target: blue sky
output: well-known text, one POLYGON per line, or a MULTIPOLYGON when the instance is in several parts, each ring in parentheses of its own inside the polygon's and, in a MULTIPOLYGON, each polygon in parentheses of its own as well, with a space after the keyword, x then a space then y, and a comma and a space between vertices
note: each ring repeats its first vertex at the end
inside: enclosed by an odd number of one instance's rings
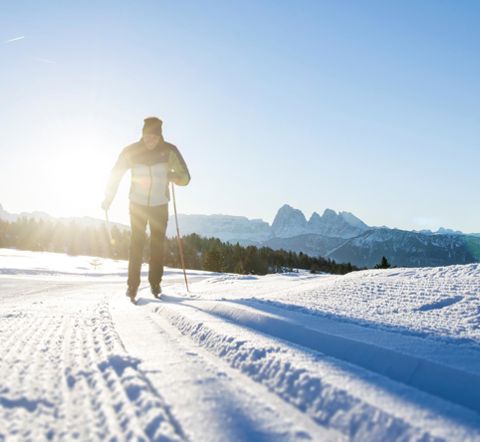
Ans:
MULTIPOLYGON (((107 176, 121 148, 139 139, 143 117, 156 114, 164 120, 165 137, 180 148, 191 170, 192 184, 177 191, 178 203, 181 213, 223 213, 272 220, 279 206, 287 202, 307 214, 328 208, 353 212, 369 224, 413 229, 447 227, 473 232, 480 231, 479 177, 480 79, 480 3, 472 1, 263 1, 13 2, 3 3, 0 12, 0 156, 3 168, 0 177, 0 203, 10 212, 42 210, 58 216, 76 215, 103 216, 100 205, 107 176)), ((128 222, 128 174, 112 207, 111 219, 128 222)))

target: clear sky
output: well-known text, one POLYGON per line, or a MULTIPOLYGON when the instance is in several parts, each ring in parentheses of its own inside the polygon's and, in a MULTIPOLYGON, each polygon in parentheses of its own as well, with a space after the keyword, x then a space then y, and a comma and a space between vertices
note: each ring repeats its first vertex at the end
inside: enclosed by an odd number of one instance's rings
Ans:
MULTIPOLYGON (((179 147, 191 170, 192 184, 177 191, 179 210, 184 213, 222 213, 271 220, 284 202, 300 209, 307 215, 328 208, 351 211, 369 224, 413 229, 447 227, 473 232, 480 232, 480 25, 480 2, 459 0, 337 1, 75 1, 20 1, 2 2, 0 9, 0 203, 10 212, 42 210, 56 216, 103 216, 100 206, 108 174, 122 148, 139 139, 144 116, 156 115, 163 119, 165 138, 179 147)), ((111 219, 128 222, 128 174, 111 209, 111 219)))

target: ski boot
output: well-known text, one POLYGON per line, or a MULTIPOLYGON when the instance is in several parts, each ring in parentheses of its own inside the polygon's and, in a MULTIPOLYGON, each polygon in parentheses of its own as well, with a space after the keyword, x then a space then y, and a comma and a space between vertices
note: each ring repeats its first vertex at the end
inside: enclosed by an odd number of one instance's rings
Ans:
POLYGON ((161 288, 160 284, 155 284, 151 285, 151 292, 156 299, 160 299, 161 295, 161 288))
POLYGON ((135 299, 137 294, 137 288, 131 287, 130 286, 127 288, 126 295, 130 300, 134 305, 136 303, 135 299))

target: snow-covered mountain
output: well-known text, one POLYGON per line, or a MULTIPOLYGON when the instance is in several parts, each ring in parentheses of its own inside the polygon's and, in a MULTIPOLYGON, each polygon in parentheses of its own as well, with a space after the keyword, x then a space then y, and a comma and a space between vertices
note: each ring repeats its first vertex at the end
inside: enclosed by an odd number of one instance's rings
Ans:
POLYGON ((288 238, 304 234, 308 232, 308 224, 304 214, 299 210, 286 204, 280 208, 277 213, 272 224, 272 231, 275 237, 282 238, 288 238))
POLYGON ((308 222, 302 212, 285 204, 278 212, 272 226, 274 237, 262 244, 277 249, 283 249, 306 253, 312 256, 322 256, 333 259, 338 262, 348 262, 361 267, 371 267, 376 265, 385 255, 394 266, 435 266, 470 263, 480 261, 480 237, 476 235, 466 235, 461 232, 443 228, 435 232, 413 232, 383 227, 370 227, 352 214, 347 212, 338 213, 327 208, 321 216, 314 212, 308 222))
POLYGON ((442 227, 440 227, 437 231, 427 230, 413 231, 413 232, 431 235, 463 235, 464 233, 460 231, 442 227))
POLYGON ((386 256, 393 265, 410 267, 417 266, 435 266, 455 264, 466 264, 480 261, 480 239, 473 236, 465 235, 441 234, 431 235, 394 229, 379 228, 370 230, 345 242, 327 253, 325 256, 340 262, 350 262, 355 265, 371 267, 379 262, 382 256, 386 256))
MULTIPOLYGON (((48 221, 73 222, 86 227, 96 227, 103 226, 105 222, 104 220, 87 216, 79 217, 54 217, 43 211, 39 211, 15 213, 11 213, 5 210, 0 203, 0 220, 3 220, 11 222, 15 222, 22 218, 34 219, 38 221, 41 220, 48 221)), ((129 226, 121 223, 111 222, 111 226, 116 225, 120 230, 129 229, 129 226)))
POLYGON ((330 209, 326 209, 321 216, 315 211, 307 221, 302 211, 285 204, 278 211, 272 225, 272 230, 275 237, 280 238, 291 238, 298 235, 311 234, 316 234, 336 238, 351 238, 360 234, 369 229, 365 223, 349 212, 343 212, 337 213, 330 209))
POLYGON ((309 233, 314 233, 326 236, 338 238, 353 238, 371 228, 350 212, 339 212, 338 214, 334 211, 330 209, 326 209, 321 217, 316 211, 312 215, 308 223, 309 233))
POLYGON ((40 211, 26 212, 22 212, 18 214, 12 213, 5 210, 0 203, 0 219, 7 220, 5 221, 13 222, 23 217, 36 219, 37 220, 49 220, 53 219, 48 213, 40 211))
POLYGON ((434 266, 480 262, 480 236, 470 235, 434 234, 427 234, 384 228, 371 229, 356 237, 348 239, 337 238, 314 234, 306 234, 288 238, 273 238, 261 244, 276 249, 282 249, 305 253, 311 256, 321 256, 333 259, 338 262, 349 262, 360 267, 372 267, 380 262, 382 256, 386 256, 391 264, 398 266, 434 266))
POLYGON ((330 252, 345 242, 346 240, 342 238, 330 237, 317 234, 304 234, 288 238, 281 238, 275 237, 262 243, 262 245, 277 250, 282 249, 297 252, 302 252, 311 256, 325 256, 330 252))
MULTIPOLYGON (((216 214, 217 215, 193 215, 179 214, 179 222, 181 229, 183 235, 195 233, 205 237, 215 237, 224 241, 228 241, 233 243, 238 242, 242 244, 257 244, 268 240, 273 236, 270 225, 266 222, 260 219, 249 219, 245 217, 216 214)), ((176 236, 175 223, 172 215, 167 226, 167 236, 171 237, 176 236)))
MULTIPOLYGON (((354 215, 348 212, 337 213, 327 208, 321 216, 315 211, 308 221, 302 211, 285 204, 278 211, 271 226, 265 221, 258 219, 249 219, 245 217, 224 215, 179 215, 179 221, 184 234, 194 233, 209 237, 217 237, 225 241, 238 242, 244 245, 251 244, 275 243, 282 244, 281 239, 293 238, 302 235, 319 235, 330 238, 348 239, 359 235, 371 228, 354 215)), ((175 235, 175 224, 171 221, 167 230, 167 235, 171 236, 175 235)))

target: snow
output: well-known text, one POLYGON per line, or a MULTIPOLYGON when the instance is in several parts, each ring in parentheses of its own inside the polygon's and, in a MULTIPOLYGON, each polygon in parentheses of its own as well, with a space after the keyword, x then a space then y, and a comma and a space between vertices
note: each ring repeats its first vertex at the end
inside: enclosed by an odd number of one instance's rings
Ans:
POLYGON ((142 269, 143 282, 137 307, 128 303, 124 295, 127 262, 79 256, 0 249, 0 440, 143 440, 244 441, 341 440, 364 441, 403 440, 480 440, 480 264, 434 268, 371 270, 340 276, 302 272, 264 276, 221 274, 189 270, 191 293, 185 293, 182 271, 166 268, 161 301, 153 300, 146 283, 147 266, 142 269))
POLYGON ((312 275, 308 273, 281 275, 270 275, 239 283, 236 276, 227 275, 204 280, 195 287, 195 296, 207 299, 216 299, 227 294, 229 299, 253 299, 286 309, 300 311, 313 315, 333 317, 337 320, 359 323, 364 326, 389 329, 406 334, 425 336, 458 344, 480 345, 480 263, 471 265, 410 269, 371 270, 351 273, 344 276, 312 275))

